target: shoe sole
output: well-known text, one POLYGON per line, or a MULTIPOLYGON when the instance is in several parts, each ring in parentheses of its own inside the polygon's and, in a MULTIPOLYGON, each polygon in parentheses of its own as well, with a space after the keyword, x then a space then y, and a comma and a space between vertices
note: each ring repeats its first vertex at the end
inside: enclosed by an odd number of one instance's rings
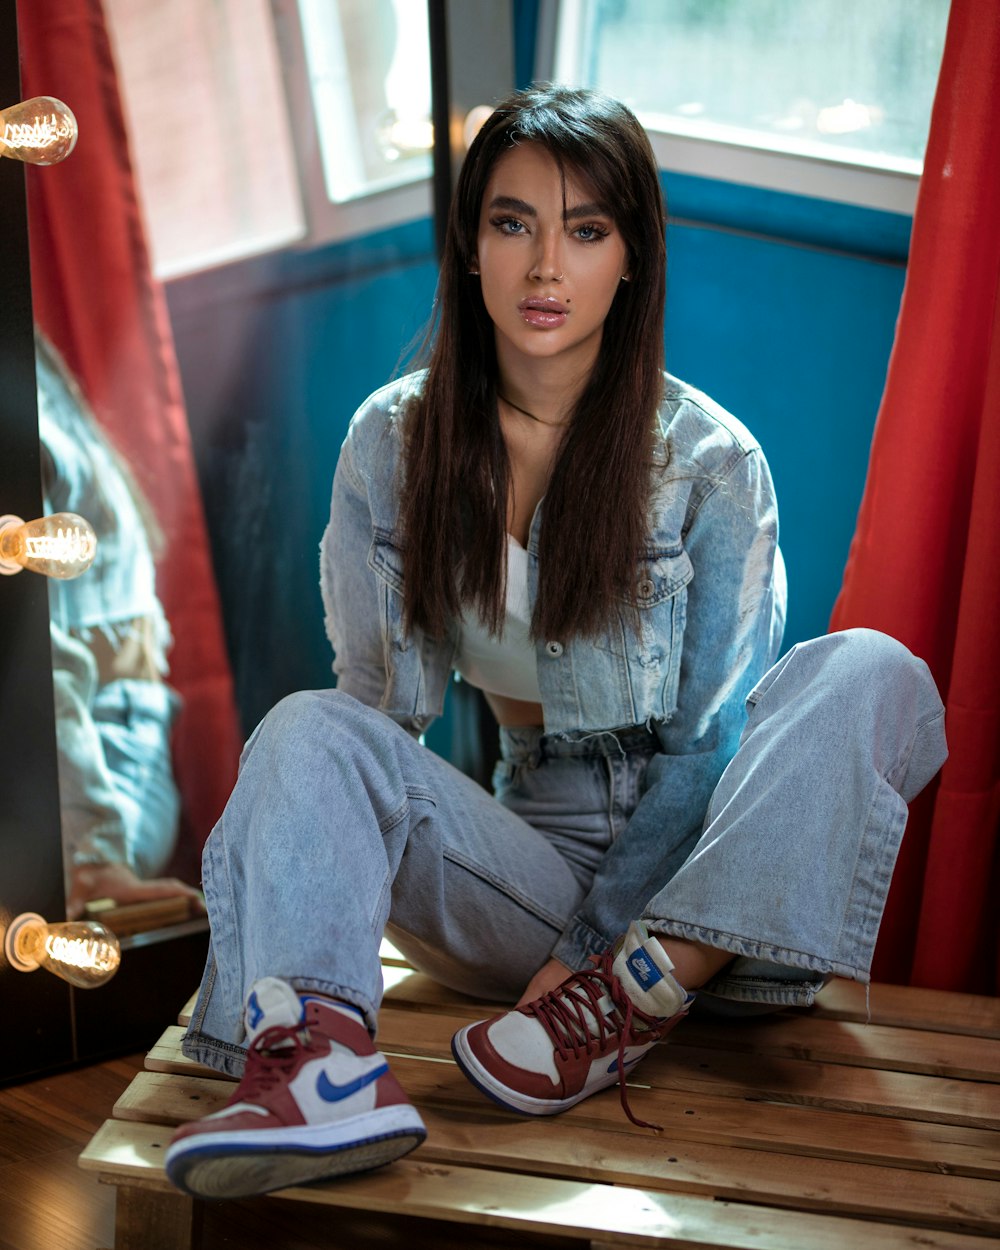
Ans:
POLYGON ((164 1162, 167 1176, 177 1188, 195 1197, 213 1200, 242 1198, 302 1184, 349 1175, 383 1166, 411 1152, 426 1139, 426 1129, 415 1108, 402 1105, 382 1108, 348 1121, 283 1129, 206 1132, 183 1138, 169 1148, 164 1162))
POLYGON ((482 1065, 468 1044, 467 1037, 474 1025, 470 1025, 458 1031, 452 1038, 451 1047, 455 1061, 466 1077, 474 1086, 498 1105, 522 1115, 542 1116, 559 1114, 587 1098, 617 1083, 617 1074, 607 1081, 586 1088, 578 1094, 562 1099, 539 1099, 523 1094, 495 1081, 491 1074, 482 1065))

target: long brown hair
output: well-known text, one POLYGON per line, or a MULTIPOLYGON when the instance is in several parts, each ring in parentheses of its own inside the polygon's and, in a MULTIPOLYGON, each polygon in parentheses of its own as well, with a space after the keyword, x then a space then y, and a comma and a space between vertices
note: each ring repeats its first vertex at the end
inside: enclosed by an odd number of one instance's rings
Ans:
POLYGON ((505 615, 506 530, 511 468, 498 417, 494 328, 483 301, 479 281, 468 273, 475 256, 481 202, 494 162, 515 144, 531 141, 547 149, 559 166, 592 187, 596 198, 611 214, 627 246, 630 281, 621 283, 606 319, 597 361, 571 415, 543 501, 539 548, 539 586, 531 629, 536 639, 594 635, 621 611, 635 612, 636 566, 647 540, 651 450, 662 383, 665 278, 665 211, 655 158, 640 123, 624 105, 594 91, 542 86, 517 92, 498 105, 475 139, 462 166, 451 208, 439 279, 431 350, 425 387, 406 415, 406 451, 401 503, 406 626, 440 638, 463 605, 475 605, 483 622, 498 633, 505 615))

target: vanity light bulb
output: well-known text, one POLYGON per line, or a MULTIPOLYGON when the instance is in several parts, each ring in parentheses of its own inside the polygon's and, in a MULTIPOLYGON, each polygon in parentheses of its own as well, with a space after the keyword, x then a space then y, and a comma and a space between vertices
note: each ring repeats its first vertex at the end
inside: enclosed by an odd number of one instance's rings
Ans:
POLYGON ((20 102, 0 111, 0 155, 37 165, 51 165, 62 161, 73 151, 78 135, 77 121, 69 107, 61 101, 52 97, 42 96, 20 102))
POLYGON ((14 969, 28 973, 42 966, 72 985, 82 988, 92 988, 107 982, 117 971, 120 961, 120 945, 114 934, 103 926, 94 922, 72 922, 48 924, 36 913, 24 913, 13 920, 8 928, 4 946, 6 957, 14 969))
POLYGON ((433 145, 433 123, 428 116, 420 114, 401 115, 391 109, 381 117, 376 127, 376 143, 384 160, 390 162, 400 159, 410 158, 428 153, 433 145))
POLYGON ((27 522, 14 515, 0 516, 0 574, 10 575, 20 572, 22 568, 63 580, 77 577, 90 567, 96 555, 97 541, 95 532, 89 522, 74 513, 58 513, 27 522))

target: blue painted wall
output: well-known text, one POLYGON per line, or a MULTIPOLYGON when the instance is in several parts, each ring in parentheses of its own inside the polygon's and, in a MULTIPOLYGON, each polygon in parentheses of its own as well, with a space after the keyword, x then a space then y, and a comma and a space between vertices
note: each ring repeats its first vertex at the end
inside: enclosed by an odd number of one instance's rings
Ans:
POLYGON ((419 338, 431 306, 436 278, 431 223, 425 221, 315 252, 281 254, 178 280, 167 291, 242 719, 247 733, 280 697, 294 690, 332 685, 330 648, 325 636, 318 582, 318 546, 329 512, 330 488, 338 452, 352 414, 366 396, 402 368, 407 346, 419 338))
MULTIPOLYGON (((174 282, 168 293, 244 724, 249 730, 276 700, 291 690, 330 684, 330 658, 319 600, 317 546, 327 515, 330 484, 340 442, 356 404, 397 370, 430 311, 436 273, 429 221, 315 252, 283 254, 174 282)), ((668 233, 667 367, 729 407, 761 440, 775 474, 791 588, 787 643, 825 631, 853 530, 902 287, 908 219, 666 174, 665 183, 673 218, 668 233)), ((443 725, 432 743, 448 752, 448 727, 443 725)))
POLYGON ((668 227, 667 367, 710 394, 742 420, 760 440, 772 469, 778 493, 782 544, 789 572, 789 610, 786 645, 824 632, 839 587, 865 479, 870 442, 885 377, 903 283, 909 218, 712 183, 705 201, 682 175, 665 175, 668 202, 684 219, 668 227), (767 201, 767 226, 787 237, 750 232, 762 223, 760 195, 767 201), (744 229, 717 221, 724 211, 728 220, 746 220, 744 229), (700 204, 707 223, 694 220, 700 204))

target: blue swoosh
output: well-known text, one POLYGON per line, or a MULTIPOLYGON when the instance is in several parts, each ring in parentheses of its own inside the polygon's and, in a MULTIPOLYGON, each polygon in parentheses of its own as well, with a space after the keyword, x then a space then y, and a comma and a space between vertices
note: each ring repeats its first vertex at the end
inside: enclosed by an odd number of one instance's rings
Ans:
MULTIPOLYGON (((623 1066, 625 1068, 629 1068, 645 1056, 640 1055, 626 1060, 623 1066)), ((608 1073, 615 1073, 618 1069, 618 1060, 616 1057, 607 1069, 608 1073)))
POLYGON ((256 1028, 262 1019, 264 1014, 259 1004, 256 991, 253 991, 248 1001, 247 1008, 248 1022, 251 1028, 256 1028))
POLYGON ((325 1071, 321 1073, 317 1081, 316 1091, 325 1102, 336 1102, 351 1096, 375 1081, 388 1072, 388 1063, 383 1065, 343 1085, 335 1085, 328 1077, 325 1071))

